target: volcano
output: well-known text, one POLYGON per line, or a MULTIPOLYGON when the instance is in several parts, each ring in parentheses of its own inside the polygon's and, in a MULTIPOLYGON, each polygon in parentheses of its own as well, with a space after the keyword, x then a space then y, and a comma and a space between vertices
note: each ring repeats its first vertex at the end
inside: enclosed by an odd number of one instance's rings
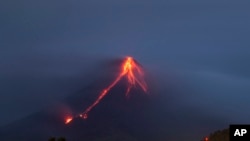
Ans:
MULTIPOLYGON (((82 88, 68 96, 64 101, 57 102, 52 106, 50 105, 43 110, 4 126, 0 127, 0 141, 46 141, 51 137, 65 137, 67 141, 151 141, 190 140, 195 138, 199 139, 205 133, 209 133, 211 128, 215 128, 219 123, 203 113, 189 114, 195 109, 189 109, 185 107, 177 108, 179 103, 173 100, 173 95, 178 95, 178 91, 171 85, 162 91, 152 89, 147 77, 147 73, 142 79, 140 74, 136 71, 136 78, 144 87, 144 79, 148 86, 144 88, 138 83, 130 83, 127 75, 129 71, 123 75, 112 88, 108 87, 115 82, 122 72, 121 66, 123 66, 126 59, 112 61, 106 64, 82 81, 86 81, 90 84, 82 86, 82 88), (90 107, 92 107, 90 111, 88 109, 88 117, 83 120, 80 114, 86 114, 86 110, 90 107), (98 100, 103 90, 109 88, 105 96, 98 100), (211 127, 201 130, 196 130, 201 127, 211 127), (92 106, 95 101, 98 101, 97 105, 92 106), (68 120, 68 124, 65 124, 65 119, 68 120), (72 115, 77 115, 72 117, 72 115)), ((134 63, 142 69, 142 66, 137 61, 133 60, 134 63)))
POLYGON ((136 84, 145 92, 147 92, 147 85, 143 77, 144 77, 144 73, 142 69, 136 61, 131 57, 126 57, 120 67, 120 71, 118 76, 105 88, 103 89, 97 99, 82 113, 73 117, 74 116, 70 116, 66 117, 65 122, 65 124, 69 124, 75 117, 80 117, 87 120, 88 114, 94 107, 98 105, 103 98, 123 79, 121 78, 126 78, 128 83, 128 85, 125 96, 126 95, 128 97, 132 88, 136 86, 136 84))
POLYGON ((130 58, 123 59, 107 67, 109 69, 103 69, 102 72, 105 72, 103 78, 99 78, 93 83, 87 86, 75 93, 71 95, 62 102, 65 108, 56 105, 47 109, 38 112, 4 127, 0 131, 2 140, 23 141, 35 140, 40 141, 48 140, 49 137, 62 136, 69 140, 77 141, 82 140, 92 141, 97 140, 120 140, 118 141, 127 140, 154 140, 153 137, 160 132, 154 129, 159 124, 155 124, 151 119, 155 110, 151 107, 152 102, 149 94, 145 94, 147 91, 146 84, 143 79, 136 76, 142 75, 141 65, 131 58, 130 58), (81 116, 75 116, 73 121, 72 115, 79 115, 83 109, 87 109, 88 113, 94 106, 96 106, 89 115, 87 119, 83 120, 81 116), (98 98, 104 94, 99 92, 106 92, 104 96, 99 101, 98 98), (66 118, 66 122, 71 124, 64 125, 65 120, 66 118), (127 61, 133 61, 127 64, 127 61), (94 103, 98 102, 98 106, 94 103), (131 69, 136 69, 137 72, 131 69))

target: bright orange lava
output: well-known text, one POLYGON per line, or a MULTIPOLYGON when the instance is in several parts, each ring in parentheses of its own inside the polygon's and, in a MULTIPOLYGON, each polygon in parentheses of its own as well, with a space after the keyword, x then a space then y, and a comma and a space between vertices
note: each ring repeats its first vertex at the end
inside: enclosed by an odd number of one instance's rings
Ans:
MULTIPOLYGON (((103 98, 110 90, 111 89, 124 77, 127 79, 128 83, 128 85, 127 90, 125 95, 128 97, 129 95, 129 93, 132 87, 136 86, 136 84, 140 86, 144 92, 147 92, 147 86, 144 80, 144 74, 142 68, 136 63, 132 57, 126 57, 121 67, 121 71, 114 81, 107 87, 102 91, 94 103, 89 106, 85 111, 77 116, 78 117, 82 117, 80 118, 86 119, 88 118, 88 114, 103 98)), ((71 120, 68 120, 64 123, 68 123, 71 122, 72 118, 71 120)))
POLYGON ((70 122, 74 119, 72 117, 68 117, 67 119, 66 117, 65 124, 71 123, 70 122))

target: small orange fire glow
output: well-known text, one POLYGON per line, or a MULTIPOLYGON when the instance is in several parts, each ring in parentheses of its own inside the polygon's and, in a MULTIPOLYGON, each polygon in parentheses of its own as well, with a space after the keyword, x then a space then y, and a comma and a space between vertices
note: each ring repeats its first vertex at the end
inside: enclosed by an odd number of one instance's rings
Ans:
MULTIPOLYGON (((127 90, 125 95, 128 97, 130 92, 131 88, 136 86, 136 84, 139 85, 144 92, 147 92, 147 86, 144 80, 144 73, 141 67, 136 63, 132 57, 126 57, 121 67, 121 71, 114 81, 103 90, 95 101, 82 113, 77 116, 78 117, 82 117, 80 118, 86 119, 88 118, 88 114, 103 98, 124 76, 127 80, 128 84, 127 90)), ((69 123, 72 119, 73 118, 66 120, 66 123, 69 123)))
POLYGON ((70 122, 74 119, 72 117, 68 117, 67 119, 66 117, 65 124, 71 123, 70 122))

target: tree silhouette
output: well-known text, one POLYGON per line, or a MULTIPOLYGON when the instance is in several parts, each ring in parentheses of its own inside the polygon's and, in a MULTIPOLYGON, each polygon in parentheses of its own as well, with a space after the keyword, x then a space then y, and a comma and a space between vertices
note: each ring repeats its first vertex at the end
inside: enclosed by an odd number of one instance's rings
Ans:
POLYGON ((223 130, 219 130, 211 134, 210 134, 209 138, 210 140, 208 141, 229 141, 229 129, 225 129, 223 130))
POLYGON ((56 141, 56 138, 55 137, 51 137, 51 139, 50 137, 48 141, 56 141))
POLYGON ((63 137, 59 137, 57 140, 55 137, 51 137, 51 139, 50 137, 48 141, 65 141, 67 140, 63 137))
MULTIPOLYGON (((210 134, 208 138, 208 141, 229 141, 229 129, 223 129, 225 130, 221 130, 215 131, 215 132, 210 134)), ((202 140, 200 141, 207 141, 204 139, 202 140)))
POLYGON ((57 141, 65 141, 67 140, 63 137, 60 137, 60 139, 59 137, 57 141))

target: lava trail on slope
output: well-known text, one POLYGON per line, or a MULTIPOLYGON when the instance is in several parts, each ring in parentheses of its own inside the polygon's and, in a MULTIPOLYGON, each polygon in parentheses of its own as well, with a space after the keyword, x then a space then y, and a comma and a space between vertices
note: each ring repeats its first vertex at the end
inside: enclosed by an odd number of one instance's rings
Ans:
POLYGON ((135 60, 131 57, 126 57, 123 62, 120 68, 120 72, 119 74, 113 82, 104 89, 101 92, 96 100, 83 112, 73 117, 67 117, 65 120, 65 124, 69 124, 73 119, 79 117, 85 119, 89 118, 88 117, 88 114, 94 107, 98 105, 98 104, 109 92, 113 87, 117 85, 117 83, 121 81, 122 78, 126 78, 128 84, 127 89, 125 95, 127 97, 129 97, 130 92, 132 88, 138 85, 146 94, 147 92, 147 85, 144 79, 144 74, 143 70, 135 60))

